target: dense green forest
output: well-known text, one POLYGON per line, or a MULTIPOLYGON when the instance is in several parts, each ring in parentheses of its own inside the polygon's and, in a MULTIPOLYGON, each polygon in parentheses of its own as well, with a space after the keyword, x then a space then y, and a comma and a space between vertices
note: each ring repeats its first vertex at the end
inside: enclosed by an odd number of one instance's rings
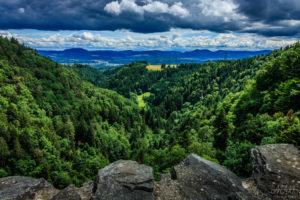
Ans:
POLYGON ((161 71, 149 71, 145 68, 147 63, 142 62, 129 64, 112 74, 98 86, 114 90, 133 101, 137 101, 137 96, 150 92, 150 96, 143 99, 148 105, 142 112, 146 123, 157 137, 156 142, 152 148, 155 149, 148 156, 147 164, 154 166, 158 173, 165 170, 189 153, 195 153, 222 164, 241 176, 250 176, 250 169, 249 150, 255 145, 273 143, 291 143, 300 148, 300 129, 299 118, 300 86, 299 82, 300 76, 300 57, 300 44, 295 44, 294 46, 274 51, 268 55, 264 55, 240 60, 226 60, 201 64, 182 64, 175 68, 167 68, 161 71))
POLYGON ((58 64, 48 58, 38 55, 36 51, 19 44, 15 39, 0 39, 0 177, 11 175, 22 175, 45 178, 61 189, 71 183, 79 185, 86 180, 94 177, 98 169, 118 159, 132 159, 149 165, 154 168, 156 179, 160 173, 169 171, 170 167, 178 163, 189 153, 195 153, 205 158, 224 165, 242 177, 250 175, 249 151, 254 145, 273 143, 291 143, 300 148, 300 44, 274 51, 270 54, 239 60, 226 60, 201 64, 182 64, 176 68, 166 68, 161 71, 147 71, 147 62, 137 62, 118 68, 101 71, 82 65, 66 66, 58 64), (147 106, 138 107, 138 97, 145 93, 151 93, 143 98, 147 106))
POLYGON ((7 40, 0 37, 0 158, 0 177, 14 174, 38 177, 43 177, 61 188, 73 182, 78 185, 96 175, 98 169, 113 161, 121 159, 140 159, 143 153, 142 149, 146 134, 152 132, 144 124, 144 120, 137 105, 113 91, 98 88, 80 78, 72 69, 56 63, 45 57, 38 55, 36 51, 19 44, 15 39, 7 40))

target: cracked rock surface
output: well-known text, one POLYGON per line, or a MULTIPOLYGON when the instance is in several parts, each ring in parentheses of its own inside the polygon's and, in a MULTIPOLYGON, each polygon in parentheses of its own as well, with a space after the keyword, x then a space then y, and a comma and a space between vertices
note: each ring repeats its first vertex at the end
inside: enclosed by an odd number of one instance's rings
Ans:
POLYGON ((134 161, 129 161, 121 160, 113 163, 102 169, 98 171, 98 176, 95 181, 94 195, 96 200, 141 200, 139 199, 147 200, 151 200, 154 198, 152 193, 154 185, 153 171, 152 168, 145 165, 139 164, 134 161))
POLYGON ((252 176, 257 185, 257 188, 268 198, 281 200, 282 199, 300 199, 300 152, 294 145, 286 144, 271 144, 269 145, 257 146, 251 150, 252 170, 253 168, 252 176))
POLYGON ((59 190, 56 189, 49 183, 44 179, 35 179, 27 177, 15 176, 8 176, 10 177, 1 178, 0 181, 0 199, 3 200, 29 200, 33 199, 35 200, 39 199, 44 200, 50 200, 52 196, 58 192, 59 190))
MULTIPOLYGON (((168 185, 171 185, 173 187, 167 187, 167 190, 162 190, 158 195, 158 199, 165 200, 177 199, 180 200, 199 200, 203 199, 216 200, 220 200, 233 199, 238 200, 255 199, 243 188, 241 180, 233 173, 220 165, 210 161, 204 159, 194 154, 191 154, 186 158, 178 165, 173 168, 171 174, 171 179, 168 180, 168 185), (172 197, 172 194, 177 194, 180 190, 180 194, 176 195, 176 198, 172 197)), ((161 185, 162 188, 166 187, 164 181, 167 181, 162 178, 161 185)))

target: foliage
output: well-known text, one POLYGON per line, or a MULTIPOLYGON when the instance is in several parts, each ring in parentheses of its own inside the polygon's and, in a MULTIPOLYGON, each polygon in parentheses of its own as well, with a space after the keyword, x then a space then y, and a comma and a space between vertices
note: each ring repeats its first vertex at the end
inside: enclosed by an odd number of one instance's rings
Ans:
POLYGON ((0 37, 0 176, 15 175, 23 175, 35 177, 43 177, 61 189, 71 183, 78 185, 85 181, 94 177, 99 169, 114 161, 121 159, 131 159, 153 166, 155 178, 159 179, 160 173, 169 172, 171 167, 177 164, 189 154, 194 153, 214 162, 222 164, 241 176, 250 176, 250 149, 256 145, 275 143, 290 143, 300 147, 300 58, 300 44, 296 44, 284 50, 276 50, 268 55, 238 60, 226 60, 201 64, 182 64, 175 68, 166 67, 158 71, 148 71, 146 62, 137 62, 118 68, 101 71, 93 69, 87 66, 77 65, 71 67, 58 64, 45 57, 38 55, 36 51, 19 44, 15 39, 9 40, 0 37))
POLYGON ((300 51, 298 43, 291 47, 284 50, 276 50, 268 55, 238 60, 229 60, 213 62, 209 62, 202 64, 182 64, 176 69, 166 68, 159 71, 146 71, 144 63, 133 63, 124 67, 116 74, 111 76, 108 81, 107 88, 114 90, 128 97, 151 92, 150 96, 143 99, 146 104, 143 113, 147 124, 155 133, 160 135, 162 139, 154 146, 166 155, 165 161, 152 161, 152 165, 160 165, 156 167, 162 171, 171 167, 170 157, 173 157, 170 153, 174 146, 186 149, 186 153, 194 153, 215 159, 241 176, 246 176, 250 174, 249 149, 255 145, 273 143, 292 143, 299 147, 299 105, 299 76, 299 57, 300 51))
MULTIPOLYGON (((17 41, 0 38, 0 139, 1 175, 24 175, 45 178, 60 188, 64 187, 70 183, 80 184, 85 180, 93 178, 96 174, 98 169, 113 161, 120 159, 132 158, 133 147, 132 143, 146 137, 145 132, 146 127, 143 123, 143 118, 137 105, 113 91, 98 88, 82 79, 70 68, 56 63, 45 57, 38 55, 37 52, 17 43, 17 41)), ((147 130, 148 135, 153 133, 147 130)))

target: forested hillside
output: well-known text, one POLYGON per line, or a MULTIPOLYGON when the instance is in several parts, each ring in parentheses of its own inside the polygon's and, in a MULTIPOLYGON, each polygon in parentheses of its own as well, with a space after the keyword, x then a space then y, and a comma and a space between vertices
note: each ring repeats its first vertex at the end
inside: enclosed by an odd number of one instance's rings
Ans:
POLYGON ((0 176, 13 175, 22 175, 45 178, 59 187, 63 187, 71 183, 79 184, 95 176, 98 169, 115 160, 132 158, 139 159, 140 153, 137 149, 142 146, 144 135, 150 132, 143 123, 143 118, 139 113, 139 109, 136 104, 112 91, 98 88, 80 78, 72 69, 58 64, 45 57, 38 55, 36 51, 19 44, 15 39, 7 40, 0 37, 0 161, 0 176))
POLYGON ((103 70, 99 70, 94 68, 87 65, 77 64, 75 64, 70 67, 79 75, 79 76, 86 80, 87 80, 96 86, 101 87, 106 87, 106 85, 111 75, 113 75, 122 68, 120 67, 114 67, 107 69, 103 70))
POLYGON ((147 62, 137 62, 107 71, 98 71, 87 66, 78 65, 70 67, 58 64, 48 58, 39 55, 36 51, 19 44, 15 39, 0 39, 0 177, 11 175, 22 175, 45 178, 56 186, 61 188, 71 183, 79 184, 95 176, 98 169, 118 159, 131 159, 152 166, 157 179, 160 173, 169 171, 171 167, 178 163, 189 153, 195 153, 207 159, 221 163, 241 176, 248 176, 250 172, 249 149, 257 144, 279 143, 283 142, 294 144, 299 148, 300 144, 300 43, 282 50, 276 50, 267 55, 239 60, 226 60, 201 64, 182 64, 176 68, 167 68, 160 71, 147 71, 147 62), (143 99, 145 106, 139 107, 137 103, 143 99))
POLYGON ((175 140, 185 148, 190 149, 201 154, 208 154, 216 158, 223 164, 241 176, 247 176, 251 173, 249 155, 249 149, 255 145, 273 143, 288 143, 295 144, 299 149, 300 143, 300 123, 299 118, 300 86, 299 82, 300 78, 299 69, 300 71, 300 45, 298 44, 283 51, 275 51, 266 57, 256 58, 250 64, 246 64, 247 68, 239 72, 239 75, 233 77, 229 74, 236 73, 235 69, 231 69, 227 77, 220 85, 215 84, 221 75, 210 81, 211 94, 205 96, 193 106, 180 112, 177 124, 171 134, 175 140), (185 145, 182 141, 186 141, 185 145))
POLYGON ((258 144, 279 143, 292 143, 299 147, 300 133, 299 115, 300 89, 299 79, 300 61, 300 45, 296 44, 283 50, 276 50, 268 55, 238 60, 229 60, 199 64, 183 64, 176 68, 167 68, 161 71, 149 71, 145 69, 146 63, 134 63, 123 68, 109 78, 108 87, 134 100, 134 95, 140 95, 146 92, 151 92, 150 96, 144 98, 148 106, 143 110, 146 122, 160 138, 155 147, 155 151, 149 156, 152 160, 148 163, 157 167, 159 172, 170 167, 168 159, 160 160, 164 158, 171 158, 173 150, 179 155, 194 153, 220 162, 241 176, 247 176, 251 173, 250 168, 249 149, 258 144))

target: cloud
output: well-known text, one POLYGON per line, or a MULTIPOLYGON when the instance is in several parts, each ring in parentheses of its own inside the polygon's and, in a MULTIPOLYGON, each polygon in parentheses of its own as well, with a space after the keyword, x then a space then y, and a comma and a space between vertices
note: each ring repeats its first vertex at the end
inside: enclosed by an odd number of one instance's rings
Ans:
POLYGON ((169 9, 169 5, 168 4, 157 1, 152 2, 151 0, 149 3, 143 6, 144 10, 151 13, 167 13, 169 9))
POLYGON ((20 8, 19 7, 18 12, 22 14, 25 13, 25 9, 24 8, 20 8))
POLYGON ((139 33, 135 33, 123 30, 121 31, 103 31, 99 32, 89 31, 71 33, 62 31, 62 32, 49 34, 49 32, 40 31, 39 33, 32 35, 28 34, 24 34, 20 31, 17 33, 12 33, 5 31, 0 32, 0 35, 7 37, 15 37, 21 42, 34 48, 43 49, 63 49, 76 47, 80 47, 88 49, 92 49, 133 50, 183 50, 206 49, 216 50, 219 49, 244 50, 273 49, 283 47, 287 45, 295 43, 297 41, 295 38, 275 37, 266 37, 251 33, 238 34, 230 33, 225 33, 217 34, 206 31, 198 31, 187 29, 171 29, 170 31, 162 33, 145 34, 139 33))
POLYGON ((108 3, 104 8, 104 10, 108 12, 109 13, 113 14, 118 15, 121 13, 121 7, 119 3, 117 2, 119 1, 113 1, 115 2, 108 3))
POLYGON ((236 4, 237 2, 239 12, 244 14, 249 17, 253 20, 259 21, 272 22, 280 20, 289 19, 289 20, 296 19, 300 19, 300 1, 298 0, 234 0, 236 4))
POLYGON ((172 14, 176 16, 185 17, 189 16, 189 12, 184 8, 182 6, 184 5, 180 2, 178 2, 174 4, 170 7, 170 14, 172 14))
POLYGON ((230 21, 231 20, 238 20, 245 19, 245 16, 242 15, 238 13, 237 12, 236 8, 237 10, 238 5, 233 2, 233 0, 201 0, 198 6, 201 10, 204 15, 208 17, 223 17, 226 22, 230 21))
POLYGON ((269 37, 278 36, 287 36, 300 37, 299 29, 300 11, 300 0, 103 0, 99 1, 87 0, 70 0, 66 1, 58 0, 47 1, 35 0, 0 0, 0 29, 4 30, 11 29, 28 29, 51 30, 112 30, 110 31, 125 29, 135 32, 144 33, 151 33, 168 31, 174 28, 200 30, 205 30, 220 33, 255 33, 269 37))
MULTIPOLYGON (((135 0, 121 0, 121 3, 119 4, 121 9, 121 11, 126 11, 133 12, 139 14, 143 14, 144 11, 143 11, 142 7, 136 4, 135 0)), ((115 3, 117 2, 119 1, 115 1, 115 3)))
POLYGON ((183 8, 183 4, 181 2, 177 2, 170 6, 166 3, 163 3, 159 1, 153 1, 151 0, 146 3, 147 4, 141 5, 136 4, 135 0, 121 0, 121 2, 115 1, 108 3, 104 8, 105 11, 111 14, 118 15, 119 15, 123 12, 133 12, 142 15, 146 12, 156 14, 168 14, 179 17, 186 17, 190 14, 189 13, 187 9, 183 8))

